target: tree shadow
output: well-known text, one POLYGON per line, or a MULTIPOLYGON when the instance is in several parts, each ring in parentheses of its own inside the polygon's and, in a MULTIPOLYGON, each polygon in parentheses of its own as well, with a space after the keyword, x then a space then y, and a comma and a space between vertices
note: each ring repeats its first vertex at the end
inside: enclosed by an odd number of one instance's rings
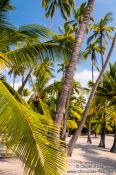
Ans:
POLYGON ((110 150, 106 148, 107 149, 99 148, 99 147, 95 145, 85 144, 77 144, 75 148, 80 149, 83 151, 83 157, 89 162, 91 162, 95 164, 98 163, 96 164, 100 164, 105 165, 103 166, 107 169, 111 168, 110 169, 116 170, 116 160, 111 159, 111 156, 114 156, 115 158, 116 154, 110 152, 110 150), (104 153, 106 152, 110 154, 110 157, 107 157, 103 155, 103 151, 104 153), (100 153, 102 150, 102 156, 99 155, 101 155, 100 153), (98 150, 99 150, 99 152, 95 151, 98 150))
POLYGON ((92 152, 96 154, 99 154, 95 151, 93 150, 99 150, 104 152, 108 152, 111 153, 109 149, 107 148, 102 148, 96 145, 88 144, 89 143, 83 144, 85 143, 81 144, 83 143, 79 144, 80 143, 76 144, 75 148, 82 149, 82 150, 87 151, 88 149, 88 153, 89 152, 93 153, 92 152))

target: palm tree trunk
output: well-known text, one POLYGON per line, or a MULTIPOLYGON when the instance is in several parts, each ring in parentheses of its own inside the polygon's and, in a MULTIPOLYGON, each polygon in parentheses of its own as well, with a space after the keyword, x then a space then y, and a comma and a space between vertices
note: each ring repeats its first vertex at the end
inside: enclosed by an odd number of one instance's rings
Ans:
MULTIPOLYGON (((91 133, 91 116, 89 119, 88 126, 88 130, 87 143, 88 143, 92 144, 91 133)), ((94 83, 94 76, 93 63, 93 58, 92 60, 92 83, 94 83)))
POLYGON ((114 138, 114 142, 110 151, 110 152, 115 153, 116 153, 116 124, 115 127, 115 131, 114 138))
POLYGON ((101 58, 102 68, 104 63, 104 57, 103 59, 104 55, 102 50, 103 46, 103 34, 101 30, 100 44, 101 50, 101 58))
POLYGON ((23 91, 23 90, 25 86, 31 75, 32 70, 30 70, 25 79, 22 83, 22 85, 19 89, 18 92, 21 96, 23 91))
POLYGON ((88 143, 92 144, 91 133, 91 117, 89 118, 88 127, 88 132, 87 143, 88 143))
POLYGON ((94 3, 95 0, 89 0, 88 3, 88 5, 85 13, 83 22, 80 25, 80 27, 77 35, 76 36, 76 42, 74 48, 72 52, 72 54, 68 68, 66 73, 62 87, 60 94, 60 95, 57 107, 56 113, 55 122, 54 121, 56 128, 58 128, 60 131, 60 126, 63 118, 64 110, 66 105, 66 101, 68 96, 68 93, 72 83, 75 69, 76 67, 77 59, 79 55, 81 47, 84 37, 88 24, 93 7, 94 3))
POLYGON ((97 133, 95 133, 95 138, 97 138, 97 133))
POLYGON ((22 84, 23 86, 24 78, 24 74, 22 74, 22 84))
POLYGON ((13 77, 13 88, 14 90, 15 82, 15 74, 13 77))
POLYGON ((71 156, 72 154, 72 152, 77 140, 81 133, 83 126, 85 123, 86 119, 88 115, 89 110, 91 103, 96 91, 99 84, 103 75, 107 65, 109 61, 115 45, 116 39, 116 35, 115 33, 114 39, 113 39, 111 47, 107 57, 100 73, 98 77, 94 86, 93 87, 87 103, 85 109, 83 116, 78 128, 75 132, 70 141, 68 145, 68 156, 71 156))
POLYGON ((65 115, 64 116, 63 128, 62 132, 61 139, 65 141, 66 139, 66 133, 67 123, 68 113, 69 109, 70 97, 72 90, 72 84, 71 87, 69 91, 68 96, 66 103, 65 115))
POLYGON ((92 83, 94 83, 94 73, 93 62, 93 58, 92 60, 92 83))
POLYGON ((106 116, 104 112, 104 117, 103 121, 104 119, 102 128, 101 133, 101 137, 99 147, 104 148, 105 148, 105 139, 106 125, 106 116))

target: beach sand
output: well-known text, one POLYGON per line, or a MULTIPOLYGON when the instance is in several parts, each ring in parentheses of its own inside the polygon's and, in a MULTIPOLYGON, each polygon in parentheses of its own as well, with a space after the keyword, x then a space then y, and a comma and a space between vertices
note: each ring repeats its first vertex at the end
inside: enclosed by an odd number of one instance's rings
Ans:
MULTIPOLYGON (((68 171, 67 175, 116 175, 116 154, 111 153, 109 152, 113 142, 113 136, 106 136, 106 149, 99 148, 98 146, 100 138, 95 138, 93 135, 92 138, 93 144, 91 145, 86 143, 87 139, 86 136, 81 136, 78 141, 73 152, 73 156, 70 158, 68 158, 68 171)), ((24 175, 23 171, 20 165, 16 163, 13 159, 9 159, 3 160, 5 159, 0 159, 0 175, 24 175)), ((68 141, 71 138, 67 138, 68 141)))

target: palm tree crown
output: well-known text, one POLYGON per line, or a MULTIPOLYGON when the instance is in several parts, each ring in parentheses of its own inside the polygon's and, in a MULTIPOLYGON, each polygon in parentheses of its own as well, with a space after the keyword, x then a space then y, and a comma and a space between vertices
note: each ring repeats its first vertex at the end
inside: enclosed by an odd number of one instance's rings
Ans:
MULTIPOLYGON (((89 26, 92 31, 93 29, 93 34, 89 37, 88 42, 89 44, 93 39, 97 38, 98 40, 98 42, 100 46, 102 48, 104 47, 104 49, 107 43, 107 39, 112 39, 111 33, 115 30, 115 27, 109 26, 108 24, 111 20, 112 22, 112 13, 108 13, 103 17, 105 18, 103 18, 98 22, 100 23, 90 24, 89 26)), ((101 48, 101 51, 102 67, 103 65, 103 57, 104 53, 101 48)))

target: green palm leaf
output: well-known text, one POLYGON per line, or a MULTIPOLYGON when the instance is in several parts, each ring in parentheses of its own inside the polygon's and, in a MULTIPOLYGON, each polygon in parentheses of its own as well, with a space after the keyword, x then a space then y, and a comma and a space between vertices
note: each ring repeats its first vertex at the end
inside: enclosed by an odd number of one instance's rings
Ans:
POLYGON ((52 138, 54 134, 51 134, 57 131, 53 128, 52 123, 50 126, 50 119, 42 115, 36 113, 26 107, 20 103, 14 98, 0 80, 0 126, 3 132, 8 135, 7 145, 21 162, 24 167, 25 173, 29 175, 36 175, 40 174, 45 175, 58 175, 63 174, 65 168, 64 149, 52 138))

